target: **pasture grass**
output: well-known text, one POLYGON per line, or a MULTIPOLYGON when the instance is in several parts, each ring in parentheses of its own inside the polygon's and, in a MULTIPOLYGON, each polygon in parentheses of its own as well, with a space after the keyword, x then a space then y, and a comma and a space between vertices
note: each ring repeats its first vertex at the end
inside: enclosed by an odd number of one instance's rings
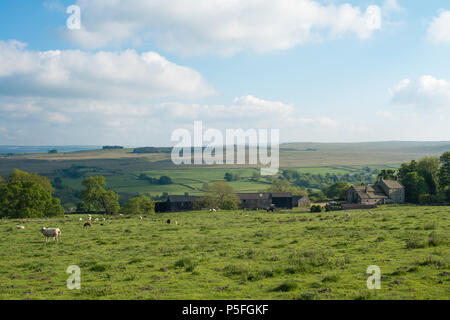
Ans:
POLYGON ((84 228, 78 216, 46 220, 0 220, 0 299, 227 299, 297 299, 301 300, 326 299, 450 299, 450 250, 449 246, 450 226, 450 207, 423 207, 406 205, 402 206, 383 206, 371 211, 372 216, 365 210, 354 210, 348 218, 343 211, 315 214, 292 210, 272 214, 260 211, 202 212, 171 213, 146 216, 142 222, 136 217, 107 217, 107 222, 94 222, 93 228, 84 228), (381 268, 381 290, 369 290, 366 285, 367 277, 366 270, 372 264, 381 268), (69 275, 65 272, 71 264, 81 267, 81 290, 68 290, 66 284, 69 275), (43 227, 59 227, 62 231, 62 243, 46 242, 38 230, 43 227), (179 223, 171 226, 165 222, 168 218, 179 223), (17 230, 16 225, 25 225, 25 230, 17 230))

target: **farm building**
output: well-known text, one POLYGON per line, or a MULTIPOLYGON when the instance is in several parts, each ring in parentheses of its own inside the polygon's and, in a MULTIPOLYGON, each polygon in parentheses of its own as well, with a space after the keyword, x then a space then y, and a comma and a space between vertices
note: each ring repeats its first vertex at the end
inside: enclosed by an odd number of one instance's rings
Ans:
POLYGON ((405 189, 403 185, 398 181, 394 180, 385 180, 382 178, 378 182, 372 185, 362 186, 353 186, 348 190, 347 197, 347 202, 350 204, 380 204, 405 203, 405 189))
POLYGON ((241 193, 236 195, 241 199, 241 209, 266 209, 271 207, 272 205, 277 208, 286 209, 292 209, 292 193, 241 193))
POLYGON ((196 196, 178 195, 169 195, 166 202, 162 202, 156 203, 155 208, 155 212, 172 212, 189 211, 193 210, 193 205, 194 201, 200 198, 196 196))
POLYGON ((237 194, 241 201, 241 208, 252 209, 266 209, 270 207, 272 203, 271 200, 270 194, 266 193, 240 193, 242 194, 237 194))
POLYGON ((308 197, 309 196, 304 196, 299 199, 298 198, 297 205, 299 207, 310 207, 312 202, 311 201, 308 197))
MULTIPOLYGON (((282 209, 292 209, 292 193, 241 193, 237 195, 241 201, 240 208, 243 209, 267 209, 273 206, 282 209)), ((175 195, 170 195, 165 202, 157 202, 155 205, 155 211, 160 213, 165 212, 192 211, 193 207, 194 201, 201 198, 197 196, 175 195)))
POLYGON ((276 208, 288 209, 292 209, 293 205, 292 204, 292 194, 290 193, 271 193, 272 204, 275 205, 276 208))

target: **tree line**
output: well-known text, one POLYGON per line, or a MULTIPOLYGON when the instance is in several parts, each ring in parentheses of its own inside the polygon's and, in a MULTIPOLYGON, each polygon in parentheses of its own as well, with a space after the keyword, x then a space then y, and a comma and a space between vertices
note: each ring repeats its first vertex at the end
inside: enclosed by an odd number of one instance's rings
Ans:
MULTIPOLYGON (((55 190, 49 178, 34 173, 30 173, 16 169, 5 179, 0 176, 0 218, 36 218, 62 216, 64 212, 59 199, 54 196, 55 190)), ((106 179, 102 176, 84 178, 82 185, 83 189, 80 193, 81 202, 77 204, 77 211, 84 212, 102 212, 106 214, 122 213, 127 214, 137 214, 144 215, 154 213, 155 204, 153 200, 144 195, 131 198, 122 208, 119 203, 119 196, 115 191, 106 189, 106 179)))

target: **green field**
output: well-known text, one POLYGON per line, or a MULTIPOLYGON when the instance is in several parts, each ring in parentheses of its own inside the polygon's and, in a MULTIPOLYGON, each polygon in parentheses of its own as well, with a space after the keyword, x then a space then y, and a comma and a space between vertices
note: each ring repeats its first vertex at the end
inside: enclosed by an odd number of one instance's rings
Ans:
POLYGON ((219 212, 213 215, 208 212, 194 212, 151 215, 140 221, 135 217, 108 217, 103 226, 96 222, 92 228, 84 228, 78 216, 40 221, 0 220, 0 299, 419 299, 450 299, 450 207, 406 206, 383 206, 372 210, 372 215, 366 210, 351 211, 348 217, 344 211, 315 214, 297 211, 290 211, 273 214, 254 211, 219 212), (66 285, 68 265, 78 265, 81 269, 81 290, 67 290, 66 285), (365 272, 370 264, 381 267, 381 290, 370 290, 365 286, 369 275, 365 272), (62 243, 46 242, 38 230, 43 226, 61 228, 62 243), (165 223, 168 218, 177 221, 178 225, 165 223), (16 225, 25 225, 25 230, 17 230, 16 225))
MULTIPOLYGON (((242 179, 230 183, 237 192, 258 192, 266 190, 271 182, 266 179, 253 180, 251 175, 259 169, 252 165, 222 165, 208 166, 191 165, 175 166, 170 159, 170 154, 165 153, 149 154, 135 154, 131 148, 121 150, 95 150, 52 154, 42 153, 35 153, 0 156, 0 175, 6 176, 16 169, 39 173, 52 179, 57 177, 62 178, 63 185, 72 188, 71 194, 64 193, 60 197, 66 210, 73 210, 80 200, 75 194, 81 190, 81 182, 88 176, 105 176, 109 188, 119 193, 122 205, 131 197, 144 193, 156 198, 160 197, 163 193, 201 195, 203 184, 224 179, 225 172, 238 173, 242 179), (174 183, 169 185, 154 185, 138 178, 143 172, 151 177, 169 176, 174 183), (82 174, 78 178, 60 173, 73 166, 79 167, 82 174)), ((372 142, 368 143, 289 143, 280 146, 280 161, 281 169, 294 169, 301 173, 339 175, 359 173, 365 173, 365 168, 376 169, 397 169, 401 163, 431 155, 438 155, 450 149, 450 142, 372 142)))

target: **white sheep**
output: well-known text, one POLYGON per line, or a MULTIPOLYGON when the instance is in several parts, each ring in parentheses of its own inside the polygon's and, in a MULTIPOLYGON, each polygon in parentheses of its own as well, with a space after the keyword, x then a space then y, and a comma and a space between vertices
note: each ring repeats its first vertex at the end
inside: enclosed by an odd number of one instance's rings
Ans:
POLYGON ((61 235, 61 233, 60 229, 56 228, 41 228, 40 232, 46 237, 46 242, 48 242, 48 240, 51 236, 57 242, 61 235))
POLYGON ((82 220, 83 222, 83 218, 79 218, 80 223, 82 220))
POLYGON ((103 218, 103 221, 106 221, 106 218, 103 218))
POLYGON ((99 218, 97 218, 96 217, 95 222, 98 222, 99 220, 99 218))
POLYGON ((143 218, 142 216, 141 216, 139 216, 139 220, 141 220, 142 222, 143 218))
POLYGON ((26 228, 23 226, 17 226, 17 229, 22 230, 26 228))

